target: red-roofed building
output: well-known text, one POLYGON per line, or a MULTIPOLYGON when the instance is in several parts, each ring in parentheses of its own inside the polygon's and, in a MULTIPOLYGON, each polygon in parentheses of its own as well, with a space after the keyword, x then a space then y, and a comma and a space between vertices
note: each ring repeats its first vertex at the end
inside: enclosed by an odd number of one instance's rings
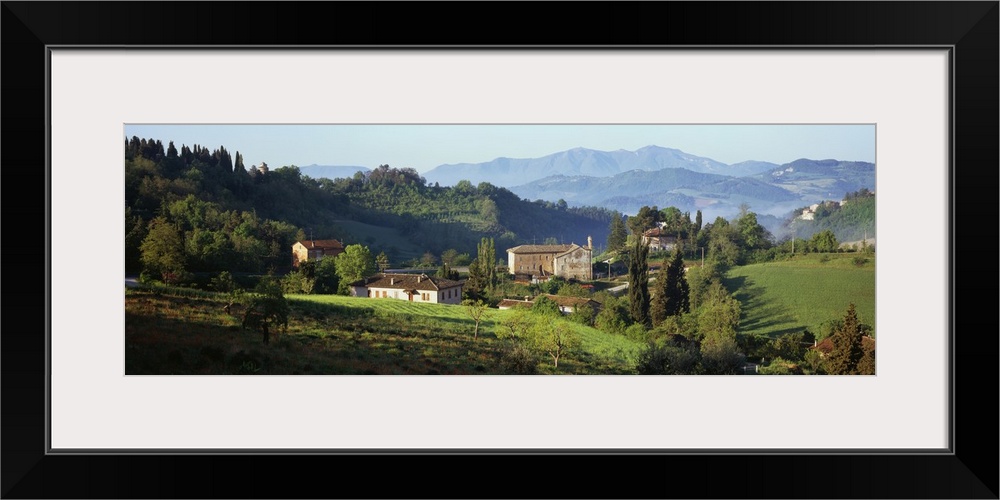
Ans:
POLYGON ((310 261, 317 261, 327 257, 334 257, 344 251, 344 247, 342 243, 334 239, 326 240, 306 240, 296 242, 292 247, 292 263, 293 267, 297 267, 301 262, 310 261))
POLYGON ((585 281, 593 280, 592 265, 592 239, 588 236, 588 246, 584 247, 575 244, 557 245, 522 245, 507 249, 508 257, 508 269, 510 274, 515 275, 515 279, 519 276, 531 276, 533 281, 554 276, 585 281))
POLYGON ((669 235, 660 228, 655 228, 647 230, 643 234, 643 242, 648 245, 651 252, 660 251, 672 251, 677 243, 677 239, 676 235, 669 235))
POLYGON ((382 273, 350 284, 352 296, 386 299, 406 300, 412 302, 419 302, 453 304, 461 304, 464 282, 445 279, 424 274, 390 274, 382 273))

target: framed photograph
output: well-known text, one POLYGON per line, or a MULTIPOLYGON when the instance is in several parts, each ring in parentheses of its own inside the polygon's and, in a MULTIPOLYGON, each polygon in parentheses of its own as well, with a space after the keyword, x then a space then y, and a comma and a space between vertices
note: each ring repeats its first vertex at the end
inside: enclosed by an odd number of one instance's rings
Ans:
MULTIPOLYGON (((353 473, 372 466, 400 470, 394 485, 347 485, 334 496, 444 496, 414 469, 415 460, 473 473, 481 455, 545 467, 541 461, 569 459, 583 472, 655 470, 653 485, 577 489, 608 497, 662 496, 673 475, 690 480, 684 497, 997 497, 997 467, 976 457, 997 455, 995 428, 980 428, 970 417, 996 407, 957 380, 995 380, 996 358, 984 360, 976 353, 996 351, 995 335, 974 344, 957 340, 956 331, 993 331, 996 321, 957 301, 988 288, 963 285, 956 231, 997 194, 997 2, 917 3, 724 4, 740 19, 755 22, 754 35, 726 21, 700 32, 687 22, 652 41, 623 32, 614 47, 585 36, 575 46, 518 45, 473 34, 459 45, 440 44, 427 26, 402 28, 416 5, 332 4, 334 35, 323 37, 312 4, 93 4, 4 2, 5 69, 24 78, 5 78, 5 102, 27 102, 27 108, 5 105, 5 158, 9 185, 44 184, 46 197, 7 208, 19 235, 45 226, 45 279, 24 297, 8 298, 8 311, 34 311, 45 320, 37 335, 4 335, 4 496, 305 496, 278 479, 253 485, 237 480, 248 460, 286 472, 309 460, 353 473), (381 126, 401 137, 403 127, 493 127, 655 126, 778 127, 796 141, 796 127, 856 127, 871 133, 877 186, 878 261, 874 270, 879 350, 876 375, 855 377, 579 376, 257 376, 131 375, 123 299, 122 139, 149 126, 255 127, 258 144, 284 140, 274 127, 381 126), (397 33, 373 46, 362 28, 338 30, 350 20, 375 19, 397 33), (170 481, 152 480, 168 461, 177 472, 170 481), (181 44, 169 25, 196 28, 181 44), (281 19, 297 19, 293 35, 277 30, 281 19), (789 478, 832 476, 844 481, 803 482, 789 478), (201 491, 197 478, 231 486, 201 491), (81 465, 92 473, 85 485, 76 484, 81 465), (123 472, 139 479, 120 490, 123 472)), ((579 8, 578 19, 648 19, 656 5, 671 19, 700 19, 719 4, 669 3, 579 8)), ((525 496, 516 482, 492 488, 490 496, 525 496)), ((391 293, 396 283, 365 282, 356 289, 391 293)), ((530 495, 581 495, 563 484, 530 495)), ((392 155, 392 134, 368 140, 392 155)), ((513 8, 488 24, 518 19, 513 8)), ((715 141, 753 141, 735 133, 715 141)))

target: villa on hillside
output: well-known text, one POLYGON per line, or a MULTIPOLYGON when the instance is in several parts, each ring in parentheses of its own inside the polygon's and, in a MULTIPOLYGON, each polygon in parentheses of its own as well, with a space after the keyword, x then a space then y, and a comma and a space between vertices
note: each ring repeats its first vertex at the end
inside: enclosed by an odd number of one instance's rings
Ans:
POLYGON ((530 277, 535 280, 554 276, 585 281, 593 280, 592 263, 592 238, 588 237, 588 245, 584 247, 575 244, 557 245, 522 245, 507 249, 508 257, 508 272, 516 277, 530 277))
POLYGON ((838 208, 844 204, 843 202, 831 201, 825 201, 820 203, 812 204, 808 208, 804 208, 802 212, 798 217, 803 220, 815 220, 816 213, 820 206, 823 206, 829 209, 838 208))
POLYGON ((403 300, 414 302, 438 303, 445 304, 461 304, 464 281, 454 281, 424 274, 397 274, 381 273, 374 276, 351 283, 351 295, 357 297, 381 298, 403 300))
POLYGON ((329 239, 327 240, 311 240, 297 241, 292 247, 292 263, 293 267, 298 267, 301 262, 310 261, 317 261, 327 257, 334 257, 344 251, 344 245, 336 239, 329 239))
POLYGON ((651 252, 664 251, 672 251, 677 243, 677 239, 676 235, 668 235, 662 228, 658 227, 644 231, 642 238, 644 244, 648 245, 651 252))

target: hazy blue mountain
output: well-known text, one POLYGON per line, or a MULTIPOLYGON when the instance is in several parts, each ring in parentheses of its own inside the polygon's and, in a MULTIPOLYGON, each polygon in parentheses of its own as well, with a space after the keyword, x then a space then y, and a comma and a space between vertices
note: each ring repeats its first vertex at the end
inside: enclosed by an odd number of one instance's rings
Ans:
MULTIPOLYGON (((511 187, 555 175, 574 176, 608 177, 633 170, 655 171, 663 169, 682 168, 701 173, 729 174, 729 166, 714 160, 689 154, 679 150, 654 146, 647 146, 634 151, 619 150, 607 152, 583 148, 576 148, 537 158, 518 159, 501 157, 485 163, 466 163, 441 165, 423 174, 429 183, 437 182, 443 185, 453 185, 463 178, 475 184, 486 182, 502 187, 511 187)), ((752 168, 744 168, 739 175, 746 175, 742 172, 761 172, 752 168)))
POLYGON ((367 167, 357 166, 327 165, 321 165, 313 164, 299 167, 301 174, 315 179, 326 178, 330 179, 343 178, 351 178, 357 172, 367 172, 371 170, 367 167))
POLYGON ((780 166, 777 164, 768 162, 751 160, 729 165, 729 172, 726 174, 739 177, 749 176, 764 172, 768 172, 780 166))
POLYGON ((867 162, 845 161, 831 159, 823 160, 799 159, 751 177, 792 192, 800 196, 803 201, 816 202, 822 200, 839 200, 848 192, 856 191, 863 187, 875 191, 875 164, 867 162))
POLYGON ((674 206, 682 210, 691 211, 702 209, 705 215, 728 215, 735 212, 741 203, 748 203, 752 209, 760 213, 783 213, 801 203, 800 197, 780 187, 758 179, 696 172, 683 168, 668 168, 655 171, 634 170, 609 177, 573 176, 551 176, 529 183, 509 188, 515 194, 529 200, 540 199, 550 201, 564 200, 571 205, 593 205, 621 211, 628 214, 635 214, 641 206, 674 206))

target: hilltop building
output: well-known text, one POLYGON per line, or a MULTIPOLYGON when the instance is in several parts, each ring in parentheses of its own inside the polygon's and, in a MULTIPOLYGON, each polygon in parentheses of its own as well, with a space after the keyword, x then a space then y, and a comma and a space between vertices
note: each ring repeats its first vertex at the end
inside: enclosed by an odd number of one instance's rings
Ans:
POLYGON ((534 279, 543 278, 554 276, 585 281, 593 280, 592 265, 592 238, 588 237, 588 245, 584 247, 575 244, 553 245, 522 245, 507 249, 509 273, 518 276, 530 276, 534 279))

